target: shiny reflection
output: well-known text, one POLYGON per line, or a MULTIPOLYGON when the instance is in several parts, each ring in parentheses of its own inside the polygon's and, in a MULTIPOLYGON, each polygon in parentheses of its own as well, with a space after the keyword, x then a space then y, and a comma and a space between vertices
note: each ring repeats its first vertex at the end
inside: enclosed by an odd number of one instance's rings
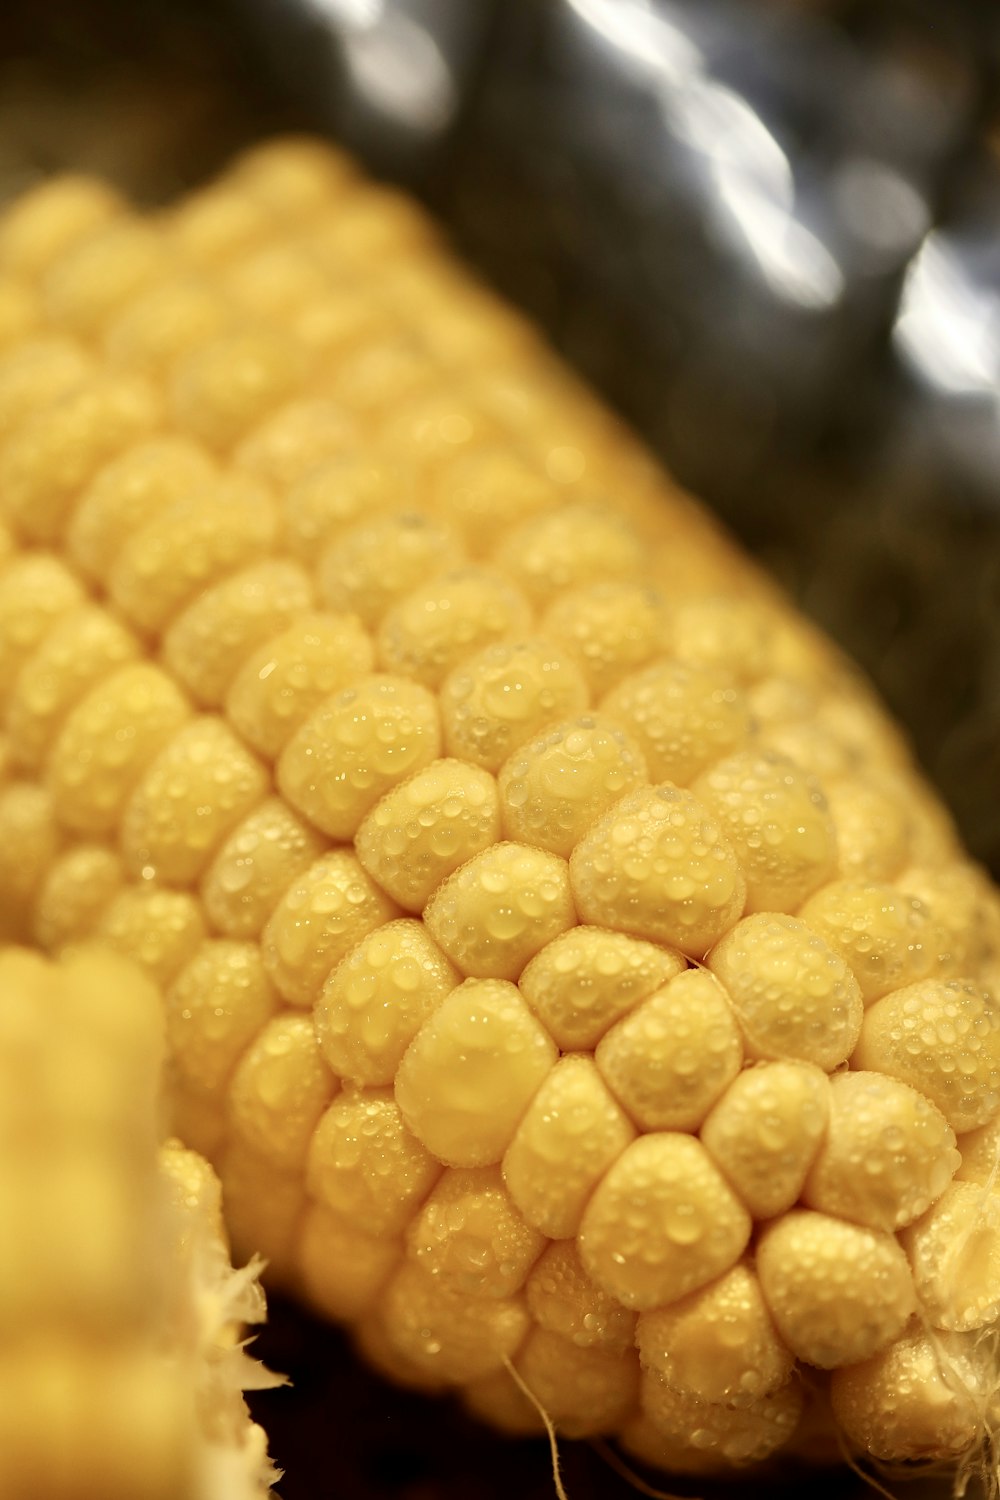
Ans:
POLYGON ((345 59, 353 82, 370 104, 411 130, 421 133, 437 133, 448 125, 458 107, 458 97, 451 71, 441 50, 427 28, 411 17, 398 12, 385 13, 381 24, 344 36, 345 59))
POLYGON ((995 400, 1000 394, 1000 293, 976 283, 970 272, 970 256, 941 231, 929 233, 906 274, 900 308, 893 332, 894 343, 912 370, 935 389, 950 395, 988 395, 995 400))
POLYGON ((777 297, 805 309, 821 310, 832 307, 844 294, 844 276, 832 253, 803 221, 798 205, 793 171, 786 152, 751 103, 711 75, 704 51, 684 29, 691 19, 677 7, 653 6, 650 0, 566 0, 572 12, 601 41, 612 46, 630 72, 642 74, 657 99, 662 120, 673 141, 687 149, 701 168, 700 186, 715 229, 742 258, 751 263, 777 297))

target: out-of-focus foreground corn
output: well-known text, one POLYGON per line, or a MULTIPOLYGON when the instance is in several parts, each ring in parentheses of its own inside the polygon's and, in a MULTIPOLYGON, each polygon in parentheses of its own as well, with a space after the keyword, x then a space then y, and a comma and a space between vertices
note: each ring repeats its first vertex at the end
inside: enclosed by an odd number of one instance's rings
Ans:
POLYGON ((161 1006, 156 990, 132 964, 107 951, 82 949, 58 966, 29 951, 7 948, 0 955, 0 1495, 14 1500, 264 1500, 272 1478, 262 1431, 249 1420, 240 1390, 275 1383, 239 1346, 241 1324, 264 1313, 254 1264, 238 1272, 231 1269, 223 1231, 218 1180, 206 1161, 174 1140, 159 1147, 160 1074, 163 1054, 161 1006))
POLYGON ((0 227, 0 507, 8 529, 0 581, 0 686, 6 757, 0 804, 0 898, 14 937, 54 953, 95 937, 135 959, 164 989, 174 1130, 217 1165, 236 1248, 266 1255, 273 1275, 355 1329, 360 1348, 385 1371, 423 1388, 458 1388, 472 1410, 516 1432, 540 1424, 509 1366, 567 1435, 611 1434, 640 1459, 681 1471, 756 1464, 784 1451, 836 1459, 840 1443, 882 1459, 971 1459, 993 1423, 993 1332, 1000 1309, 1000 1198, 992 1188, 1000 1129, 1000 907, 864 684, 539 344, 451 261, 421 213, 318 146, 262 147, 217 184, 156 219, 138 219, 97 183, 58 180, 13 206, 0 227))

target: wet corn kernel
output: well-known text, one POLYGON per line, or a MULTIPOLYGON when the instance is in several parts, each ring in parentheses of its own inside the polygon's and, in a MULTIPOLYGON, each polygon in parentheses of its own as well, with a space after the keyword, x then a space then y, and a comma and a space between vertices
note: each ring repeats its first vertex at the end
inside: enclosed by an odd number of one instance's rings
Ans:
POLYGON ((374 804, 397 783, 438 757, 442 745, 438 705, 427 689, 402 677, 374 674, 328 698, 301 724, 281 753, 276 770, 278 786, 287 801, 320 830, 335 839, 350 839, 374 804))
POLYGON ((494 554, 495 562, 517 581, 536 607, 544 607, 558 592, 609 579, 632 579, 643 563, 639 540, 627 525, 601 506, 567 505, 532 519, 508 532, 494 554))
POLYGON ((581 673, 565 652, 538 638, 489 646, 451 673, 442 686, 441 699, 445 745, 451 754, 496 772, 510 754, 550 724, 587 707, 589 694, 581 673))
POLYGON ((272 797, 265 800, 237 824, 217 852, 202 879, 200 889, 207 917, 220 932, 235 938, 257 938, 283 893, 323 853, 326 842, 280 799, 272 797))
POLYGON ((77 702, 103 678, 140 655, 139 644, 131 633, 103 609, 84 603, 79 608, 66 611, 45 633, 36 649, 29 654, 12 687, 6 712, 11 754, 19 763, 38 771, 64 720, 77 702))
POLYGON ((662 651, 667 631, 667 612, 665 604, 656 592, 636 583, 610 582, 595 584, 563 593, 542 616, 541 625, 543 632, 565 646, 577 660, 596 701, 662 651))
POLYGON ((949 1184, 926 1213, 899 1236, 910 1261, 922 1312, 931 1327, 958 1332, 983 1329, 995 1323, 1000 1309, 1000 1196, 993 1185, 962 1181, 949 1184))
POLYGON ((122 813, 120 838, 125 866, 134 879, 155 880, 167 886, 191 884, 199 877, 219 843, 266 794, 269 779, 259 761, 241 745, 223 719, 206 716, 195 718, 176 733, 144 773, 122 813))
POLYGON ((338 1086, 322 1058, 308 1016, 286 1012, 266 1021, 239 1062, 227 1088, 229 1119, 238 1138, 278 1169, 301 1167, 320 1117, 338 1086))
POLYGON ((461 977, 418 920, 402 919, 384 925, 362 939, 327 978, 314 1012, 319 1042, 331 1067, 346 1080, 368 1085, 391 1084, 407 1049, 430 1014, 458 985, 461 977))
POLYGON ((679 954, 612 930, 580 925, 572 927, 545 946, 525 968, 519 980, 520 991, 563 1051, 595 1047, 612 1023, 687 967, 679 954))
POLYGON ((385 1285, 402 1256, 398 1243, 390 1238, 365 1232, 356 1221, 333 1211, 320 1202, 308 1201, 298 1225, 295 1253, 295 1269, 303 1289, 317 1308, 329 1318, 355 1321, 376 1306, 385 1285))
POLYGON ((384 617, 377 638, 378 659, 384 670, 413 678, 428 688, 437 689, 448 673, 476 651, 508 635, 526 633, 532 621, 529 607, 522 595, 504 576, 490 569, 469 567, 446 572, 406 594, 384 617))
POLYGON ((524 1220, 505 1186, 498 1167, 488 1166, 475 1168, 446 1168, 412 1219, 406 1234, 407 1252, 412 1261, 422 1266, 442 1287, 470 1297, 507 1298, 520 1290, 546 1242, 544 1235, 524 1220))
POLYGON ((199 903, 188 893, 162 890, 154 886, 133 886, 122 888, 100 912, 94 935, 133 961, 162 987, 167 986, 190 959, 206 936, 204 919, 199 903))
POLYGON ((153 228, 135 219, 123 217, 84 239, 55 263, 42 282, 41 297, 47 320, 83 339, 98 336, 120 307, 155 279, 170 264, 162 240, 153 228))
POLYGON ((837 850, 835 829, 818 782, 778 755, 746 749, 726 758, 694 780, 691 790, 716 814, 747 878, 747 911, 793 912, 835 871, 837 850))
POLYGON ((331 609, 355 613, 369 629, 376 628, 390 608, 425 581, 428 573, 457 567, 465 560, 457 539, 448 529, 414 510, 389 513, 360 523, 344 531, 323 553, 317 577, 323 602, 331 609))
POLYGON ((369 520, 375 512, 385 509, 398 509, 408 501, 412 486, 407 476, 382 455, 353 449, 318 465, 288 488, 282 496, 282 536, 285 547, 298 559, 312 562, 356 523, 369 520))
POLYGON ((110 362, 150 376, 163 374, 180 357, 221 332, 232 312, 217 292, 194 279, 183 275, 162 277, 125 302, 107 324, 103 343, 110 362))
POLYGON ((866 1006, 886 993, 925 977, 932 966, 935 949, 935 932, 928 910, 918 898, 905 895, 892 886, 874 882, 830 881, 801 906, 799 914, 813 932, 843 957, 858 983, 866 1006))
POLYGON ((42 644, 49 629, 60 618, 73 612, 85 602, 79 583, 57 557, 44 553, 33 553, 11 559, 0 574, 0 695, 5 698, 10 694, 27 658, 42 644))
POLYGON ((573 893, 579 915, 585 922, 608 926, 671 945, 700 959, 743 912, 746 884, 734 854, 715 819, 690 793, 665 785, 628 794, 594 824, 573 851, 570 865, 573 893))
POLYGON ((834 1416, 849 1441, 862 1451, 887 1462, 943 1453, 958 1459, 974 1448, 979 1427, 981 1403, 988 1394, 983 1372, 960 1341, 918 1331, 904 1335, 884 1351, 863 1362, 832 1372, 829 1395, 834 1416))
POLYGON ((44 788, 27 781, 13 781, 0 788, 0 877, 9 895, 2 916, 3 941, 22 940, 30 923, 30 906, 55 857, 59 844, 52 800, 44 788))
POLYGON ((886 1074, 914 1087, 936 1105, 957 1133, 975 1128, 995 1116, 1000 1087, 1000 1019, 990 998, 969 982, 924 980, 880 998, 867 1012, 853 1061, 855 1066, 886 1074))
POLYGON ((474 856, 496 844, 500 834, 499 796, 494 778, 476 766, 453 758, 434 761, 385 794, 361 824, 354 839, 358 858, 371 877, 403 908, 421 913, 440 884, 474 856))
POLYGON ((228 573, 263 558, 273 543, 276 525, 274 507, 266 493, 254 483, 240 477, 210 485, 204 492, 182 497, 160 511, 127 538, 109 572, 107 582, 110 599, 132 624, 147 632, 160 632, 201 590, 221 580, 228 573))
POLYGON ((829 1071, 847 1060, 857 1043, 862 1021, 862 1002, 858 984, 842 959, 801 921, 780 914, 761 914, 747 917, 730 929, 710 954, 707 963, 727 992, 743 1032, 748 1055, 759 1058, 795 1058, 814 1063, 829 1071))
POLYGON ((487 557, 511 528, 522 521, 557 504, 560 494, 539 472, 520 455, 502 446, 487 446, 455 458, 438 471, 432 493, 433 510, 461 533, 471 556, 487 557))
POLYGON ((109 186, 86 177, 67 174, 41 184, 5 212, 0 237, 0 265, 28 280, 38 278, 72 246, 113 220, 121 211, 120 200, 109 186))
POLYGON ((650 777, 654 782, 669 781, 679 786, 689 786, 697 775, 747 741, 750 730, 750 717, 745 696, 718 672, 666 658, 628 676, 602 700, 602 710, 626 728, 645 758, 650 777))
POLYGON ((94 362, 80 344, 69 338, 51 335, 32 339, 0 354, 0 433, 5 435, 17 428, 32 411, 46 406, 72 391, 94 372, 94 362))
POLYGON ((514 1362, 515 1368, 562 1434, 568 1437, 595 1436, 614 1432, 635 1405, 639 1382, 638 1364, 634 1351, 612 1351, 579 1345, 550 1330, 535 1328, 529 1333, 514 1362))
POLYGON ((675 1299, 708 1283, 736 1263, 746 1246, 751 1230, 751 1217, 699 1141, 686 1134, 667 1132, 640 1136, 627 1147, 601 1181, 585 1208, 578 1241, 582 1261, 596 1283, 628 1307, 641 1311, 675 1299))
POLYGON ((352 419, 341 407, 327 399, 298 398, 279 406, 273 414, 269 411, 260 423, 252 427, 233 455, 237 467, 272 485, 279 495, 327 461, 335 461, 354 445, 356 434, 352 419))
POLYGON ((407 1128, 390 1089, 344 1089, 326 1110, 313 1133, 306 1166, 306 1182, 312 1197, 350 1224, 363 1225, 366 1233, 375 1237, 397 1236, 417 1223, 415 1215, 442 1173, 440 1164, 407 1128))
POLYGON ((370 879, 352 853, 336 849, 316 860, 286 888, 260 938, 266 969, 283 998, 293 1006, 312 1007, 328 975, 362 937, 398 915, 398 909, 370 879))
POLYGON ((101 914, 124 884, 124 874, 119 857, 104 845, 80 844, 55 859, 39 887, 35 900, 33 938, 44 951, 54 953, 88 936, 97 927, 101 914))
POLYGON ((251 651, 262 642, 270 642, 283 628, 299 618, 314 604, 311 580, 300 566, 280 560, 269 560, 248 567, 203 592, 176 617, 163 638, 163 660, 193 697, 204 706, 214 708, 221 706, 234 679, 251 651))
POLYGON ((533 1267, 525 1286, 526 1302, 538 1326, 584 1348, 594 1347, 620 1353, 632 1346, 636 1330, 636 1316, 594 1285, 584 1269, 573 1240, 550 1243, 533 1267))
POLYGON ((259 950, 255 944, 213 939, 202 944, 173 980, 164 997, 166 1030, 174 1067, 187 1086, 209 1095, 216 1094, 226 1085, 242 1055, 276 1011, 279 1003, 261 962, 259 950))
POLYGON ((109 833, 116 829, 136 781, 169 740, 191 717, 190 707, 170 677, 146 660, 118 669, 89 691, 68 715, 51 748, 47 765, 47 779, 58 813, 68 827, 88 835, 109 833))
POLYGON ((647 783, 645 764, 633 741, 606 715, 588 715, 562 722, 516 751, 501 767, 499 777, 504 833, 567 858, 590 826, 626 793, 647 783))
POLYGON ((559 933, 572 926, 575 917, 566 862, 532 846, 505 842, 495 844, 469 860, 436 890, 425 908, 424 921, 432 936, 453 963, 467 976, 516 980, 528 960, 559 933))
POLYGON ((353 616, 304 612, 292 624, 251 652, 236 674, 225 697, 226 714, 246 740, 260 753, 275 758, 298 728, 329 696, 370 671, 374 654, 372 643, 353 616))
POLYGON ((635 1129, 606 1086, 590 1057, 570 1054, 561 1059, 544 1080, 524 1114, 503 1157, 503 1177, 516 1204, 529 1223, 554 1240, 567 1239, 576 1233, 587 1201, 604 1174, 636 1136, 635 1129))
POLYGON ((775 1329, 754 1270, 741 1262, 708 1286, 666 1306, 639 1314, 636 1330, 636 1344, 642 1366, 660 1376, 673 1390, 695 1400, 731 1406, 748 1406, 783 1387, 792 1373, 793 1357, 775 1329))
POLYGON ((733 1407, 705 1402, 679 1392, 650 1371, 644 1376, 641 1393, 642 1409, 657 1434, 681 1448, 688 1447, 715 1460, 738 1466, 761 1462, 787 1443, 792 1436, 802 1414, 803 1396, 798 1382, 791 1380, 775 1392, 748 1406, 733 1407))
POLYGON ((644 1130, 697 1130, 711 1107, 739 1072, 744 1058, 740 1032, 724 990, 708 972, 691 968, 676 976, 608 1030, 595 1050, 595 1060, 602 1077, 637 1125, 644 1130))
POLYGON ((922 1094, 895 1079, 864 1071, 834 1075, 830 1081, 830 1112, 826 1135, 805 1184, 801 1200, 806 1206, 878 1229, 896 1231, 917 1218, 943 1194, 961 1159, 955 1145, 955 1135, 939 1110, 922 1094))
POLYGON ((215 471, 212 462, 199 446, 178 437, 164 437, 136 444, 98 471, 79 499, 67 528, 66 545, 73 563, 91 577, 105 582, 124 547, 133 535, 171 505, 208 486, 215 471))
POLYGON ((396 1099, 411 1130, 441 1162, 455 1166, 484 1166, 499 1161, 510 1142, 520 1118, 555 1061, 556 1047, 521 999, 515 986, 500 979, 471 979, 455 988, 433 1011, 417 1032, 399 1066, 395 1084, 396 1099))
POLYGON ((389 1281, 381 1296, 380 1320, 391 1351, 422 1372, 451 1383, 462 1384, 495 1371, 515 1355, 529 1327, 529 1316, 522 1298, 466 1298, 443 1286, 415 1262, 406 1261, 389 1281))
POLYGON ((265 414, 297 392, 301 373, 296 352, 280 334, 262 331, 252 332, 224 333, 187 353, 173 369, 169 391, 170 414, 180 431, 204 443, 212 452, 229 452, 265 414))
POLYGON ((916 1306, 913 1279, 903 1251, 892 1235, 807 1210, 792 1210, 764 1230, 757 1246, 757 1270, 766 1303, 782 1338, 795 1355, 822 1369, 854 1364, 879 1352, 901 1334, 916 1306))
POLYGON ((154 431, 160 414, 156 396, 146 384, 136 379, 106 377, 37 410, 32 410, 0 446, 0 476, 3 514, 17 532, 32 544, 48 544, 62 537, 80 491, 106 462, 154 431))
POLYGON ((789 1210, 799 1197, 807 1175, 825 1134, 829 1116, 829 1083, 821 1070, 809 1062, 777 1061, 751 1067, 736 1077, 701 1126, 700 1137, 715 1161, 756 1219, 770 1219, 789 1210))

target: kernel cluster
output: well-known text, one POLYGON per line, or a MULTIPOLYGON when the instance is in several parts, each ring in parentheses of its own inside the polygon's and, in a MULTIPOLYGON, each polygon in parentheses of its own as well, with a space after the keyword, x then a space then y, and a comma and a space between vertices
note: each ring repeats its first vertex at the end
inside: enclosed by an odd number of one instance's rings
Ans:
POLYGON ((233 1239, 331 1316, 353 1324, 361 1349, 400 1381, 460 1389, 472 1410, 515 1432, 538 1427, 507 1359, 568 1436, 614 1434, 639 1458, 687 1472, 758 1462, 835 1418, 859 1450, 902 1460, 931 1451, 909 1435, 934 1425, 910 1376, 933 1363, 925 1329, 942 1330, 971 1372, 965 1396, 948 1387, 942 1453, 975 1436, 976 1336, 1000 1315, 1000 1215, 993 1187, 1000 1080, 1000 898, 971 864, 869 692, 507 310, 457 268, 419 212, 324 148, 266 146, 151 225, 90 182, 61 180, 28 194, 0 224, 0 358, 0 905, 11 936, 57 952, 96 935, 135 959, 163 987, 176 1129, 219 1166, 233 1239), (950 1275, 949 1246, 973 1228, 986 1239, 970 1275, 950 1275))

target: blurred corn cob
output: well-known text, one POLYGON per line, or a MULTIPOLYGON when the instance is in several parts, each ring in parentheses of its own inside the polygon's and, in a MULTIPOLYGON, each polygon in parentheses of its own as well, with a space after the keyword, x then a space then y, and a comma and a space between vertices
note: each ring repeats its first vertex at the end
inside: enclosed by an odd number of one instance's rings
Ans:
POLYGON ((272 1477, 262 1431, 251 1423, 240 1391, 276 1383, 239 1345, 241 1325, 264 1316, 256 1264, 234 1272, 226 1248, 217 1178, 204 1160, 175 1141, 158 1146, 162 1025, 160 999, 137 968, 111 952, 83 949, 57 966, 23 949, 0 952, 0 1491, 7 1500, 250 1500, 269 1492, 272 1477))
POLYGON ((219 1166, 233 1240, 331 1315, 352 1323, 367 1355, 402 1381, 460 1388, 474 1411, 517 1431, 538 1426, 508 1360, 567 1435, 613 1433, 642 1458, 682 1471, 758 1462, 779 1451, 836 1456, 834 1417, 858 1450, 898 1459, 976 1455, 991 1420, 988 1340, 1000 1303, 992 1170, 1000 1081, 998 894, 972 864, 864 684, 508 313, 466 280, 415 209, 317 146, 266 147, 156 222, 134 218, 98 184, 58 181, 15 205, 0 228, 0 504, 8 526, 0 588, 0 701, 7 744, 0 804, 0 899, 14 936, 55 952, 94 935, 137 960, 164 989, 174 1127, 219 1166))

